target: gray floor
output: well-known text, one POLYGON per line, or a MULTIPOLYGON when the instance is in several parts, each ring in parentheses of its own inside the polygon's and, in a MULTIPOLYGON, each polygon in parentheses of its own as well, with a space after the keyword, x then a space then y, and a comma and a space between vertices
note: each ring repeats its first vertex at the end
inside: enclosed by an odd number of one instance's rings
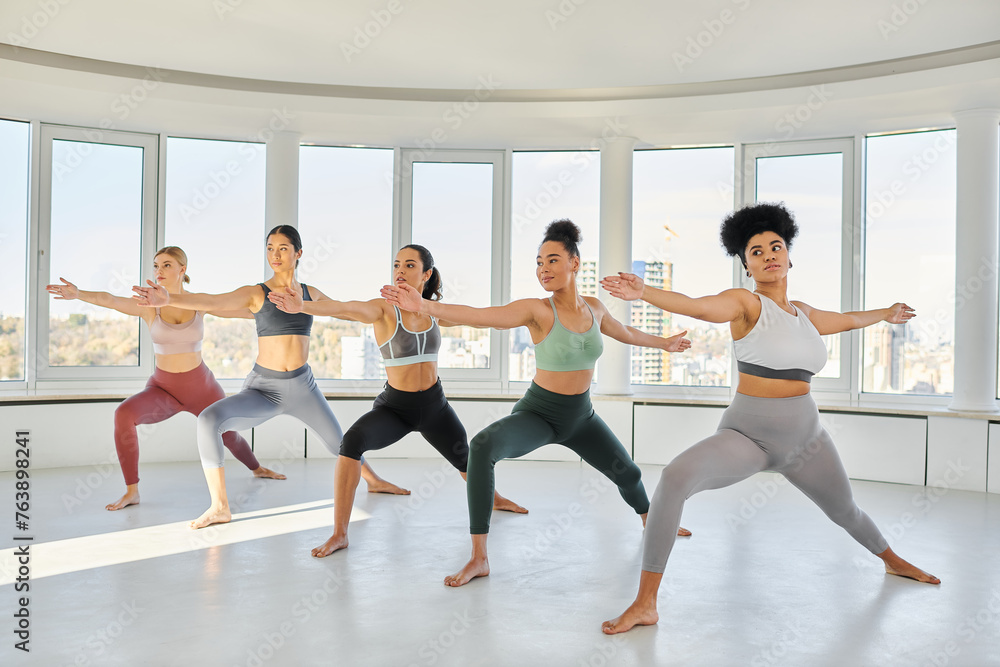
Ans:
MULTIPOLYGON (((883 529, 895 550, 944 580, 939 588, 884 575, 880 563, 835 526, 795 490, 773 475, 760 475, 728 489, 697 495, 687 503, 683 524, 696 534, 675 547, 660 594, 660 624, 611 639, 600 634, 600 622, 621 612, 633 598, 638 580, 642 525, 610 486, 586 465, 564 463, 504 462, 498 468, 498 490, 530 508, 530 516, 494 515, 490 544, 493 575, 456 590, 443 587, 441 578, 463 565, 470 549, 462 479, 438 460, 376 460, 383 476, 415 490, 410 498, 358 494, 349 550, 316 560, 308 552, 330 535, 333 461, 312 460, 287 464, 288 482, 254 480, 236 465, 228 465, 230 495, 242 517, 228 526, 192 533, 181 523, 200 514, 208 499, 198 464, 143 464, 142 504, 113 514, 102 507, 123 490, 118 470, 90 468, 32 471, 31 654, 13 650, 13 613, 18 597, 11 582, 12 517, 0 543, 2 664, 73 665, 549 665, 916 665, 1000 665, 1000 495, 862 482, 853 484, 858 501, 883 529)), ((13 474, 3 472, 0 499, 13 504, 13 474)), ((651 492, 660 469, 647 466, 644 479, 651 492)))

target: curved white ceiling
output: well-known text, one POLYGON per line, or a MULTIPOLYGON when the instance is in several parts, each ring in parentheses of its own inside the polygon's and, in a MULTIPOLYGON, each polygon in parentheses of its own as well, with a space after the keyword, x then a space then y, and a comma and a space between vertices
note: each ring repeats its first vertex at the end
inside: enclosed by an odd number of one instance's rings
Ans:
POLYGON ((497 4, 464 0, 366 0, 357 2, 238 0, 175 0, 159 3, 130 0, 5 0, 0 8, 0 41, 33 49, 112 62, 250 79, 333 85, 396 88, 475 89, 484 78, 507 90, 601 89, 634 86, 656 86, 761 77, 841 67, 914 56, 990 42, 1000 37, 1000 3, 995 0, 847 0, 819 3, 788 0, 691 0, 664 2, 609 2, 598 0, 506 0, 497 4))

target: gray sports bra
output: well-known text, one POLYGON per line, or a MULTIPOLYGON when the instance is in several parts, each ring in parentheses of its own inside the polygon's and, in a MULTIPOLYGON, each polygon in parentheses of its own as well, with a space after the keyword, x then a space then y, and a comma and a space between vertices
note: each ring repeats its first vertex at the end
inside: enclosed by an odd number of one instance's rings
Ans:
POLYGON ((394 305, 396 316, 396 326, 390 339, 380 346, 379 349, 384 359, 385 366, 401 366, 427 362, 437 362, 441 342, 440 330, 436 319, 431 316, 432 324, 428 329, 418 332, 409 331, 403 324, 400 309, 394 305))

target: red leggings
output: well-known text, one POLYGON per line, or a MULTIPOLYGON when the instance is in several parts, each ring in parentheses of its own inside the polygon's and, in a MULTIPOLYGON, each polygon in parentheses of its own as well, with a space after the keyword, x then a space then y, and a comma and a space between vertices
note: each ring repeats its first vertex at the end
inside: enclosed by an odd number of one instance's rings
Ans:
MULTIPOLYGON (((172 373, 156 368, 143 391, 123 401, 115 412, 115 443, 121 468, 127 485, 138 484, 138 460, 139 452, 136 425, 158 423, 180 412, 185 411, 197 416, 207 407, 225 397, 225 393, 206 365, 202 363, 198 368, 180 373, 172 373)), ((251 471, 261 466, 246 440, 235 431, 227 431, 222 436, 225 447, 251 471)))

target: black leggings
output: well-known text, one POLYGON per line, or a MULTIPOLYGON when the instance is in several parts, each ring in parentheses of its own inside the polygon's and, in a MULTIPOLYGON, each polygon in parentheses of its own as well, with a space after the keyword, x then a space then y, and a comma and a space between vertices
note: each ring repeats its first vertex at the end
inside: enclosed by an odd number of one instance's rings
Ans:
POLYGON ((439 381, 425 391, 409 392, 397 390, 387 384, 384 391, 374 401, 372 410, 360 417, 344 435, 339 454, 359 461, 365 452, 384 448, 396 442, 412 431, 418 432, 456 468, 464 474, 467 470, 469 448, 466 430, 448 402, 439 381))

